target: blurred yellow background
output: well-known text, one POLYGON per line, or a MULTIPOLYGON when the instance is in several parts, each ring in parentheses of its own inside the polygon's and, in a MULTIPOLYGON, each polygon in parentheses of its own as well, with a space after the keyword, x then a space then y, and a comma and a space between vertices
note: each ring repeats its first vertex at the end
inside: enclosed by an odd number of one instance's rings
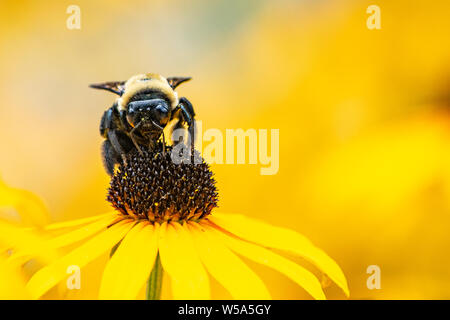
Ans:
MULTIPOLYGON (((0 174, 8 184, 33 191, 45 200, 54 222, 99 214, 111 209, 105 200, 108 178, 101 163, 98 124, 103 111, 112 105, 115 95, 88 89, 88 83, 125 79, 136 73, 156 72, 166 76, 192 76, 194 80, 179 87, 178 93, 190 99, 204 128, 280 129, 280 170, 275 176, 260 176, 260 165, 214 165, 220 196, 219 211, 241 213, 296 230, 304 234, 336 260, 347 276, 352 299, 423 299, 450 298, 450 45, 450 1, 363 0, 323 1, 303 0, 195 1, 23 1, 1 0, 0 5, 0 174), (68 30, 66 8, 73 3, 81 8, 81 30, 68 30), (368 265, 378 265, 381 270, 381 290, 369 290, 366 285, 368 265), (369 30, 366 25, 368 5, 381 7, 381 30, 369 30)), ((303 290, 276 272, 249 262, 263 278, 276 299, 301 299, 309 297, 303 290)), ((89 281, 83 281, 80 297, 94 298, 102 260, 89 267, 89 281)), ((345 298, 337 288, 331 286, 325 290, 329 298, 345 298)), ((227 298, 226 292, 215 283, 213 297, 227 298)))

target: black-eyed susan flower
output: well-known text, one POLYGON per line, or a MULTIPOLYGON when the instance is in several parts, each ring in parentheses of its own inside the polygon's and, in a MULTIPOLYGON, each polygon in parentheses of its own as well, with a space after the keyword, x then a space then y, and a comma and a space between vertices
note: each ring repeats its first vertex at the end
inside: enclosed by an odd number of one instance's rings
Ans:
POLYGON ((82 267, 106 252, 111 251, 111 257, 103 271, 99 293, 100 299, 136 299, 142 288, 148 286, 148 298, 158 298, 162 271, 170 276, 173 299, 210 299, 209 275, 215 278, 235 299, 270 299, 271 295, 262 280, 240 259, 239 255, 275 269, 284 274, 306 290, 315 299, 325 299, 320 282, 310 271, 274 252, 270 249, 278 249, 304 258, 312 263, 332 280, 348 295, 346 279, 336 262, 300 234, 240 215, 212 213, 217 204, 218 196, 213 175, 206 163, 196 164, 174 164, 169 153, 144 152, 144 155, 135 154, 128 157, 126 166, 119 167, 112 179, 108 194, 108 200, 116 210, 110 213, 81 220, 51 225, 49 229, 77 227, 50 240, 52 247, 62 247, 83 241, 83 243, 59 259, 38 271, 26 285, 33 298, 37 298, 66 278, 66 268, 71 265, 82 267))

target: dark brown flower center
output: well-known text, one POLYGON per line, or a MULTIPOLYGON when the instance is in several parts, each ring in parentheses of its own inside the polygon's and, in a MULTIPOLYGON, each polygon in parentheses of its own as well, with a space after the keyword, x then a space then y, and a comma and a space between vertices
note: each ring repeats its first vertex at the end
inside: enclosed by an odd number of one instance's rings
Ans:
POLYGON ((198 164, 175 164, 171 158, 171 148, 167 147, 165 153, 161 150, 155 151, 143 151, 143 155, 136 151, 127 157, 127 164, 119 166, 111 180, 107 198, 114 208, 124 215, 139 219, 147 219, 152 222, 199 220, 210 214, 212 209, 217 206, 218 195, 213 174, 208 165, 203 160, 198 164))

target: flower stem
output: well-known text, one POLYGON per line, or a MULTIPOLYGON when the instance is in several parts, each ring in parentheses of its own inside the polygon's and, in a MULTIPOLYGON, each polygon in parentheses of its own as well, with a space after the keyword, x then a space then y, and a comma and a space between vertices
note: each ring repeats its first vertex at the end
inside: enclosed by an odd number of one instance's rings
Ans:
POLYGON ((163 275, 163 270, 160 259, 159 253, 158 253, 156 258, 155 263, 150 275, 147 283, 146 298, 148 300, 158 300, 160 299, 162 283, 163 275))

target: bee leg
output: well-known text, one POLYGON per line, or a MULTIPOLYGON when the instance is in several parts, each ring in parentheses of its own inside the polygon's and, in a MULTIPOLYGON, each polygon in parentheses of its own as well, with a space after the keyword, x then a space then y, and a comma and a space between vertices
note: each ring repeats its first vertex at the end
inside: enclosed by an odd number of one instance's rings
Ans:
POLYGON ((134 133, 136 129, 137 130, 140 126, 141 122, 140 121, 138 125, 137 125, 131 130, 129 135, 134 145, 140 154, 143 155, 143 153, 140 147, 139 146, 139 145, 135 139, 134 133))
POLYGON ((162 134, 163 144, 163 153, 165 156, 165 141, 164 128, 158 124, 154 121, 152 119, 152 122, 153 126, 154 126, 161 130, 162 134))
POLYGON ((133 133, 130 133, 130 137, 134 145, 140 154, 141 155, 143 155, 143 153, 140 147, 136 141, 133 133))
MULTIPOLYGON (((182 119, 178 119, 176 123, 175 123, 171 129, 171 134, 175 131, 179 129, 185 129, 184 125, 183 127, 183 123, 182 119)), ((184 141, 182 136, 177 140, 173 140, 173 136, 170 136, 170 138, 172 142, 173 145, 175 146, 184 141)))
POLYGON ((191 138, 190 137, 191 147, 191 159, 193 164, 195 164, 195 127, 195 122, 193 119, 192 121, 188 128, 189 134, 191 138))
POLYGON ((116 130, 110 130, 112 131, 108 131, 107 135, 110 142, 112 146, 118 154, 122 157, 123 163, 126 167, 127 163, 126 157, 126 153, 123 149, 120 143, 116 132, 114 131, 116 130))
POLYGON ((194 121, 195 113, 192 104, 185 97, 181 97, 180 100, 179 106, 181 110, 181 114, 185 123, 188 125, 189 139, 191 146, 191 160, 194 165, 195 150, 194 145, 195 147, 195 119, 194 121))
POLYGON ((119 155, 117 153, 114 149, 110 141, 109 140, 105 140, 102 145, 102 151, 103 163, 106 170, 111 177, 114 173, 114 169, 115 165, 119 162, 118 159, 119 155))
POLYGON ((163 148, 163 153, 165 156, 166 152, 166 144, 164 131, 162 131, 163 148))

